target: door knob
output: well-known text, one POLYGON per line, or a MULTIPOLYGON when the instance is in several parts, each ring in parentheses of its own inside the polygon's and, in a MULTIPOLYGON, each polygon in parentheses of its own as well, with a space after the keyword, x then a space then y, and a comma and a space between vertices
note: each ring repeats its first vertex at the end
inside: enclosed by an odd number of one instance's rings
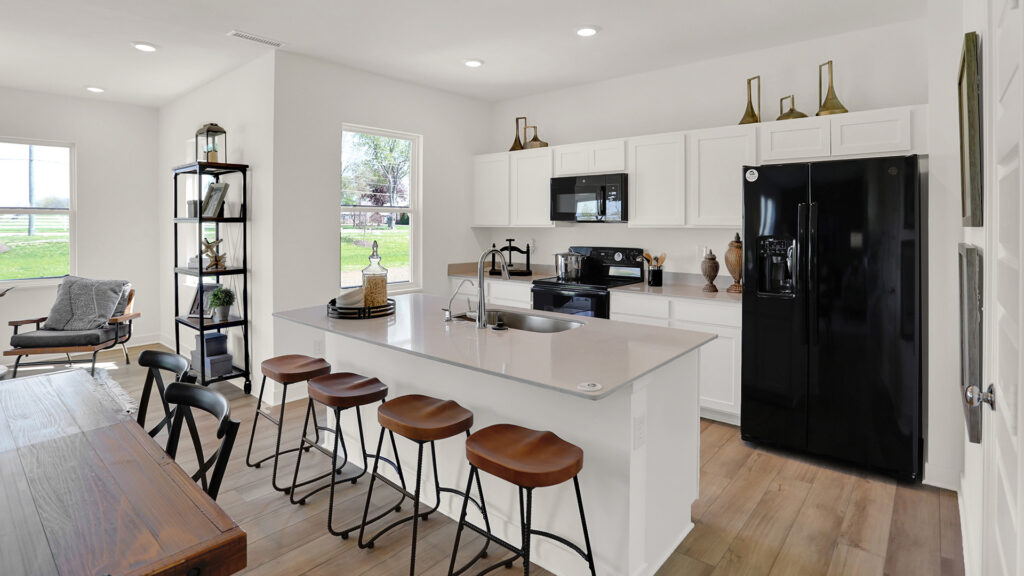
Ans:
POLYGON ((979 386, 975 385, 968 386, 964 392, 966 404, 971 407, 978 406, 983 403, 989 404, 992 409, 995 410, 995 400, 994 385, 990 384, 986 391, 982 392, 979 386))

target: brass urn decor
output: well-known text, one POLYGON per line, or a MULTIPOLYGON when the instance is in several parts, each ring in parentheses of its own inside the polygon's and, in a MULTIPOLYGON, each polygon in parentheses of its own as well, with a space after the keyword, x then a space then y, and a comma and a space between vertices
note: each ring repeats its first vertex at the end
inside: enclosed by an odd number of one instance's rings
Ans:
POLYGON ((741 285, 743 267, 742 262, 742 242, 739 233, 736 233, 734 239, 729 242, 729 247, 725 256, 725 260, 727 269, 734 280, 733 284, 728 287, 727 292, 732 293, 742 293, 742 283, 741 285))
POLYGON ((701 272, 706 281, 702 291, 711 293, 718 292, 718 289, 714 283, 719 271, 719 264, 712 250, 708 249, 701 264, 701 272))
POLYGON ((516 151, 524 149, 523 143, 525 140, 525 128, 527 121, 526 117, 517 117, 515 122, 516 124, 516 134, 515 139, 509 151, 516 151), (524 127, 522 131, 523 137, 521 140, 520 136, 520 120, 522 120, 524 127))
POLYGON ((819 109, 816 115, 818 116, 847 113, 848 109, 841 104, 835 93, 833 78, 833 60, 828 61, 819 66, 819 109), (828 70, 828 86, 824 98, 822 98, 822 70, 827 66, 828 70))
POLYGON ((799 118, 805 118, 807 115, 795 109, 795 98, 793 94, 780 98, 779 106, 780 114, 777 118, 778 121, 799 118), (790 108, 783 113, 784 103, 788 98, 790 101, 790 108))
POLYGON ((761 80, 759 75, 747 79, 747 90, 748 100, 744 114, 739 123, 740 125, 760 122, 761 102, 761 80), (757 94, 758 98, 757 111, 754 110, 752 98, 752 81, 757 80, 757 94))
MULTIPOLYGON (((531 126, 525 126, 526 130, 533 129, 534 133, 533 138, 527 141, 525 145, 525 149, 533 149, 547 147, 550 145, 548 143, 539 139, 537 126, 533 125, 531 126)), ((524 137, 526 133, 524 130, 524 137)))

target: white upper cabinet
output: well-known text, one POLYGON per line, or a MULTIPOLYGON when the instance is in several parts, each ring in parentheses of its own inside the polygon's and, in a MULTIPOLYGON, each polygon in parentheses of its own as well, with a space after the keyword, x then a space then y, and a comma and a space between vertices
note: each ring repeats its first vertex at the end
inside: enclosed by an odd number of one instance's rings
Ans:
POLYGON ((688 132, 686 148, 687 166, 686 210, 690 225, 698 226, 717 226, 740 227, 742 222, 742 199, 743 189, 742 166, 757 164, 757 130, 753 124, 688 132))
POLYGON ((625 172, 625 140, 607 140, 602 141, 568 145, 554 147, 554 176, 563 176, 607 172, 625 172))
POLYGON ((508 226, 510 222, 510 165, 508 152, 476 156, 474 159, 472 208, 473 206, 473 226, 508 226))
POLYGON ((627 185, 629 205, 628 223, 630 227, 681 227, 686 225, 685 176, 685 134, 680 132, 634 138, 628 139, 628 180, 627 185))
POLYGON ((525 227, 544 227, 553 226, 550 216, 550 180, 552 176, 552 149, 547 147, 509 153, 511 178, 511 225, 525 227))
POLYGON ((873 154, 909 152, 912 146, 911 137, 911 108, 895 108, 831 116, 831 155, 873 154))
POLYGON ((830 140, 831 134, 830 117, 824 116, 769 122, 758 125, 761 162, 797 159, 811 159, 828 157, 831 153, 830 140))

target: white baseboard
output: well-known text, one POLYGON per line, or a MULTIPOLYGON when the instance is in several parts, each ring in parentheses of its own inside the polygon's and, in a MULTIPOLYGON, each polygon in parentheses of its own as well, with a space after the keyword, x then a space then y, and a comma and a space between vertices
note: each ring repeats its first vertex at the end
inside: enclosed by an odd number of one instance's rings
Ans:
POLYGON ((740 426, 740 415, 711 408, 701 407, 700 410, 700 417, 736 426, 740 426))
POLYGON ((948 490, 959 493, 961 482, 960 483, 961 470, 955 469, 949 469, 934 465, 930 465, 925 461, 923 474, 922 483, 931 486, 948 490))

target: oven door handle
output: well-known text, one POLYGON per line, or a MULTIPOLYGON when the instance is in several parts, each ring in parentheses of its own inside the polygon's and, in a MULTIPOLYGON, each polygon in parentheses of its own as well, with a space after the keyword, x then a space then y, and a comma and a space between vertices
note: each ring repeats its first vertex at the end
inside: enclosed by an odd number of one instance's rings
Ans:
POLYGON ((608 295, 607 291, 588 289, 584 288, 578 289, 559 288, 551 287, 533 286, 531 291, 535 293, 555 294, 570 297, 600 297, 608 295))

